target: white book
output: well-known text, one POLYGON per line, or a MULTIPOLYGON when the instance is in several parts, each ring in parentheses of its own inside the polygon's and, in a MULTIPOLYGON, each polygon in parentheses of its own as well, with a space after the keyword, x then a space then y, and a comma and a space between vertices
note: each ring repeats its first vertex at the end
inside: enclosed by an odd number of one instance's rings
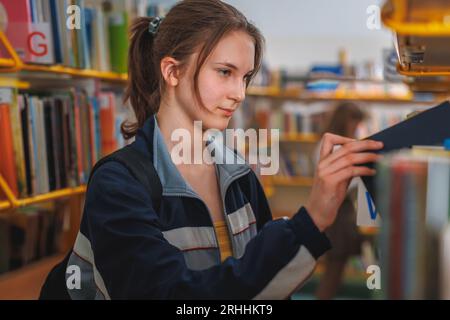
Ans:
POLYGON ((447 225, 442 233, 440 251, 440 273, 441 299, 450 300, 450 225, 447 225))

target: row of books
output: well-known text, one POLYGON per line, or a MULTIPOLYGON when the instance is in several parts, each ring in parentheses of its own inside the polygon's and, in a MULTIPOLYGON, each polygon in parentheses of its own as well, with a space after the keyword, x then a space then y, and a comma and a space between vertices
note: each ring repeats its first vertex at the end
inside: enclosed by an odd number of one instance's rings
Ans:
POLYGON ((122 97, 112 92, 101 92, 95 95, 88 95, 86 91, 74 88, 60 91, 55 90, 51 92, 16 92, 8 88, 1 88, 0 93, 0 153, 5 156, 0 159, 0 173, 5 179, 16 197, 32 196, 67 187, 72 187, 86 183, 91 168, 100 157, 109 153, 125 144, 120 135, 120 123, 126 119, 127 115, 126 110, 118 101, 122 97))
POLYGON ((450 286, 450 269, 449 256, 447 251, 450 246, 448 231, 450 212, 449 208, 450 190, 450 152, 438 151, 427 148, 417 148, 410 151, 402 152, 387 156, 378 164, 377 185, 378 191, 377 208, 381 214, 382 220, 379 242, 381 269, 381 278, 383 297, 389 299, 425 299, 450 298, 449 290, 450 286))
POLYGON ((247 119, 253 119, 253 123, 248 123, 248 127, 257 128, 266 128, 279 129, 281 134, 321 134, 326 123, 327 112, 330 110, 325 104, 321 103, 307 105, 302 103, 294 102, 286 102, 279 107, 274 107, 270 99, 255 97, 249 97, 246 101, 245 111, 247 119))
MULTIPOLYGON (((123 73, 127 72, 128 27, 131 19, 138 15, 161 14, 161 7, 143 0, 139 1, 131 0, 122 1, 114 0, 101 1, 89 0, 0 0, 0 15, 5 18, 5 34, 21 59, 27 63, 50 64, 59 64, 69 67, 123 73)), ((10 57, 4 48, 0 52, 2 57, 10 57)))
POLYGON ((39 259, 61 252, 61 246, 63 233, 64 217, 64 210, 54 207, 31 206, 33 207, 20 208, 15 213, 3 214, 0 217, 0 274, 6 272, 19 268, 39 259))
POLYGON ((314 173, 315 164, 313 156, 315 154, 302 149, 296 148, 295 150, 291 150, 285 151, 280 152, 279 169, 278 176, 289 177, 313 177, 314 173))
MULTIPOLYGON (((286 134, 290 135, 301 134, 321 134, 324 130, 329 120, 329 117, 337 104, 330 102, 318 102, 310 103, 287 101, 279 105, 275 103, 271 99, 260 97, 247 97, 241 114, 237 113, 235 117, 240 117, 244 120, 234 119, 237 124, 249 128, 271 128, 280 130, 280 135, 286 134), (245 119, 253 119, 249 121, 245 119)), ((394 108, 390 104, 370 103, 361 103, 361 109, 366 113, 367 117, 357 128, 356 136, 359 138, 364 138, 394 125, 402 121, 415 112, 419 112, 429 108, 429 104, 406 105, 394 108)))

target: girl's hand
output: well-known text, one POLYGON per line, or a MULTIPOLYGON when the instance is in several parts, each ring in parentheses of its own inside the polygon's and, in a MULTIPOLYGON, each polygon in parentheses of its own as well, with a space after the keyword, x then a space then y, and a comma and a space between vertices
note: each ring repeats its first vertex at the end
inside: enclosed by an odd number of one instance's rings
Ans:
POLYGON ((369 140, 356 141, 356 140, 332 134, 326 133, 323 138, 320 153, 320 159, 315 174, 311 193, 305 206, 315 224, 321 232, 333 223, 336 217, 339 208, 345 198, 348 186, 352 178, 360 176, 370 176, 374 175, 376 171, 367 167, 357 165, 376 161, 383 156, 366 151, 373 150, 380 150, 384 145, 380 142, 369 140), (333 149, 335 145, 342 145, 342 147, 333 153, 333 149))

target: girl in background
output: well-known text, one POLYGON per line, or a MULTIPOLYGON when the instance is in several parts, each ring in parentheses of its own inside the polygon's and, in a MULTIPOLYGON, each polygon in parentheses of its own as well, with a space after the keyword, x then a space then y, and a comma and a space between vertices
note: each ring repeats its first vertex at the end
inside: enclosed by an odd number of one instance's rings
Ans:
MULTIPOLYGON (((336 294, 342 281, 345 268, 350 257, 361 253, 361 248, 364 238, 358 231, 356 223, 356 212, 353 204, 356 190, 355 186, 350 185, 348 193, 339 209, 336 219, 332 225, 328 227, 325 231, 333 246, 324 256, 325 271, 321 278, 316 294, 317 299, 332 299, 336 294)), ((325 128, 324 132, 355 138, 357 128, 367 117, 357 104, 346 102, 337 106, 331 115, 328 124, 325 128)))

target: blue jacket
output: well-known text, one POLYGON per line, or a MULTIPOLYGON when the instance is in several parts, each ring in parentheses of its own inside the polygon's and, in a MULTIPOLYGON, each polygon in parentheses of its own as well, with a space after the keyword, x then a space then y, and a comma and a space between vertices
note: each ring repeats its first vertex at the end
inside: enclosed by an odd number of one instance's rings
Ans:
MULTIPOLYGON (((154 117, 150 117, 139 131, 132 146, 148 153, 159 175, 163 189, 160 212, 154 210, 150 196, 144 187, 119 162, 107 162, 95 172, 88 187, 81 226, 68 265, 78 265, 81 271, 81 288, 68 289, 72 299, 133 299, 138 298, 159 299, 286 299, 306 281, 313 271, 317 258, 331 247, 325 235, 318 230, 306 210, 302 208, 290 219, 273 220, 263 190, 253 171, 245 164, 216 164, 220 187, 233 255, 221 263, 220 253, 213 223, 206 205, 184 180, 171 159, 154 117)), ((239 157, 232 150, 225 148, 223 156, 239 157)))

